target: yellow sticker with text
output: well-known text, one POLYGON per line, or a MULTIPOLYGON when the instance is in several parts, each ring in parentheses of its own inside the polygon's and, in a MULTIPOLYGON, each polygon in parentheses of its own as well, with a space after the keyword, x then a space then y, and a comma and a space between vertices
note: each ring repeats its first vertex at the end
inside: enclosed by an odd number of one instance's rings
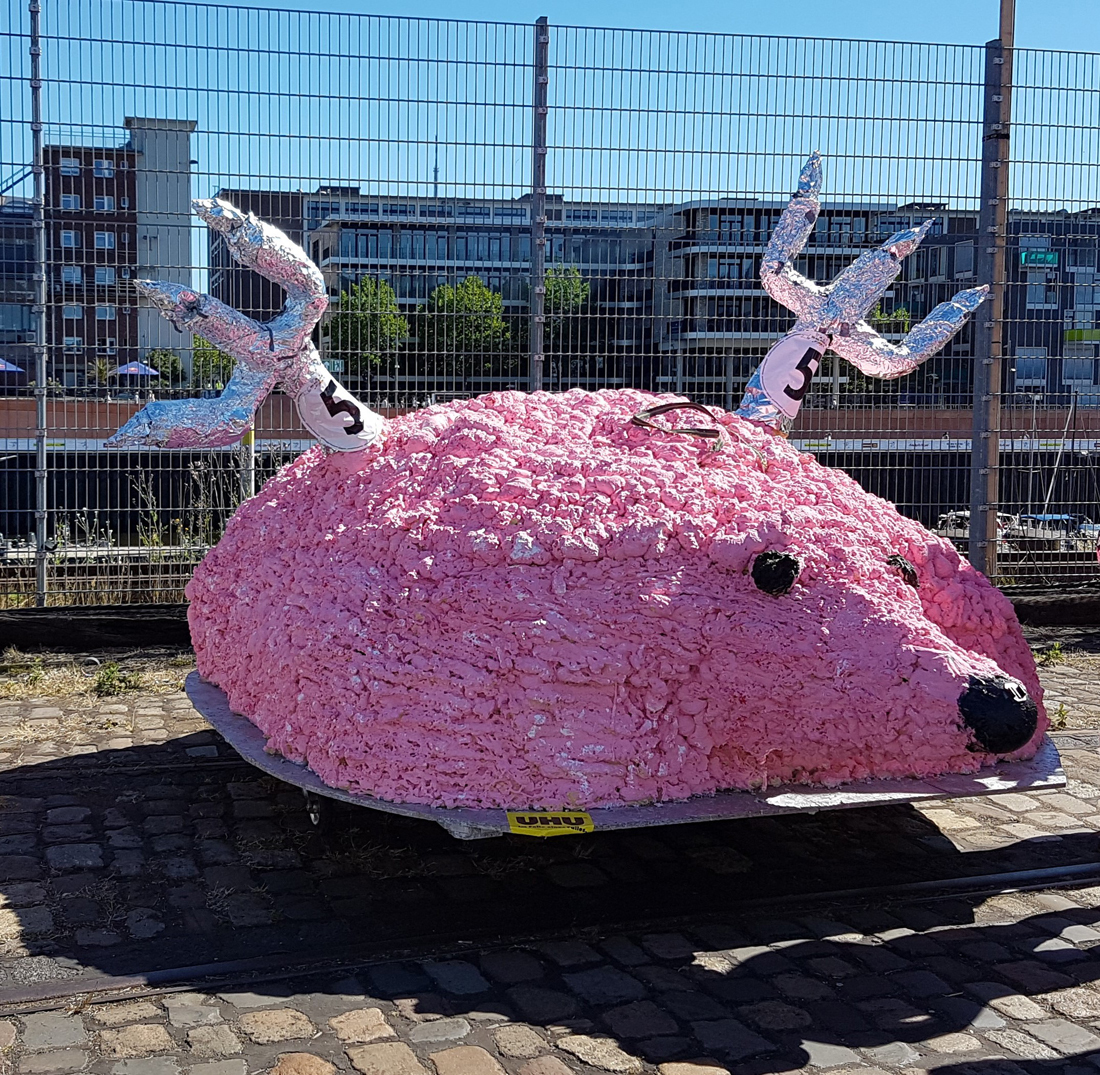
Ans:
POLYGON ((594 824, 590 815, 583 812, 530 812, 508 811, 507 815, 511 833, 543 837, 590 832, 594 831, 594 824))

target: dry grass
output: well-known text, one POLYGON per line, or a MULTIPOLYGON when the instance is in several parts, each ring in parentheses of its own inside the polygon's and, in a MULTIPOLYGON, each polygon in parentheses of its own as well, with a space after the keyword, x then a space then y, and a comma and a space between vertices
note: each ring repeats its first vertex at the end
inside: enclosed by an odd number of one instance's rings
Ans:
POLYGON ((47 652, 28 654, 10 646, 0 657, 0 699, 17 700, 47 697, 71 697, 78 696, 106 698, 138 690, 154 693, 170 693, 182 689, 184 678, 194 667, 194 657, 189 649, 163 648, 124 653, 110 652, 79 654, 47 652))

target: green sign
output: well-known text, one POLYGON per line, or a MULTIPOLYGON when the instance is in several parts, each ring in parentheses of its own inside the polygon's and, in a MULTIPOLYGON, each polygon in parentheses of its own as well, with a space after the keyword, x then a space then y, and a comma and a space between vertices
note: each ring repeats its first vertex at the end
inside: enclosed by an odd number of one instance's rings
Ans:
POLYGON ((1058 267, 1059 257, 1058 251, 1034 249, 1022 249, 1020 253, 1020 262, 1022 266, 1039 267, 1058 267))

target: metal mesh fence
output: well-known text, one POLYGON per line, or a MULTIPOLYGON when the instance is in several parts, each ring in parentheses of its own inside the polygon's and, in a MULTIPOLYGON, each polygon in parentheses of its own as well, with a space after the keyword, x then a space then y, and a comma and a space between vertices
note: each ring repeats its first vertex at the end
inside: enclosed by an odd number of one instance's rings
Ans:
MULTIPOLYGON (((931 233, 869 319, 895 341, 939 302, 976 283, 984 236, 979 231, 986 49, 972 46, 718 35, 327 14, 147 0, 43 0, 41 15, 9 0, 0 86, 0 358, 0 477, 0 603, 178 601, 191 570, 242 498, 310 442, 286 396, 273 394, 258 412, 253 444, 216 452, 106 450, 102 442, 148 398, 219 394, 231 362, 201 337, 176 333, 133 288, 135 278, 165 279, 206 291, 259 320, 281 309, 281 290, 232 261, 223 241, 190 217, 190 198, 220 196, 275 223, 306 248, 323 272, 333 305, 316 338, 326 365, 370 406, 391 413, 492 390, 639 387, 733 409, 758 361, 792 321, 758 286, 759 257, 809 150, 825 154, 824 212, 797 267, 822 283, 899 228, 932 219, 931 233), (31 88, 33 46, 41 45, 41 88, 31 88), (42 108, 36 147, 34 95, 42 108)), ((1100 126, 1100 56, 1016 50, 1011 178, 1006 250, 998 553, 1000 580, 1050 582, 1096 577, 1100 392, 1098 384, 1100 197, 1094 170, 1100 126)), ((875 382, 829 356, 807 398, 791 439, 966 547, 976 335, 969 326, 941 353, 901 381, 875 382)))

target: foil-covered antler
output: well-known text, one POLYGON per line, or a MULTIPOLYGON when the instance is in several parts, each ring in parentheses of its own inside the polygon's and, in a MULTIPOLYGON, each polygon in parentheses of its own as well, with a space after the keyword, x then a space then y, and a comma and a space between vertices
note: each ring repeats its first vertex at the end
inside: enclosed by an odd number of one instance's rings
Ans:
POLYGON ((761 263, 761 282, 770 296, 797 315, 793 329, 769 351, 749 382, 737 415, 785 433, 790 427, 827 347, 869 376, 888 380, 906 375, 944 346, 985 298, 989 288, 984 285, 957 293, 952 300, 940 304, 896 345, 889 343, 863 319, 901 270, 901 260, 914 251, 931 227, 932 221, 893 234, 878 249, 866 252, 824 288, 796 272, 792 265, 811 234, 820 210, 821 157, 814 151, 800 173, 798 187, 774 231, 761 263))
POLYGON ((195 200, 194 212, 224 236, 234 259, 284 287, 288 298, 281 313, 267 322, 257 322, 216 299, 176 283, 142 280, 135 284, 175 327, 197 333, 235 359, 235 369, 219 399, 150 402, 106 442, 112 447, 215 448, 235 443, 246 433, 261 402, 277 384, 293 398, 304 425, 327 447, 343 452, 363 450, 380 436, 386 421, 355 398, 336 381, 322 363, 309 335, 329 304, 322 275, 300 247, 279 230, 221 200, 195 200))

